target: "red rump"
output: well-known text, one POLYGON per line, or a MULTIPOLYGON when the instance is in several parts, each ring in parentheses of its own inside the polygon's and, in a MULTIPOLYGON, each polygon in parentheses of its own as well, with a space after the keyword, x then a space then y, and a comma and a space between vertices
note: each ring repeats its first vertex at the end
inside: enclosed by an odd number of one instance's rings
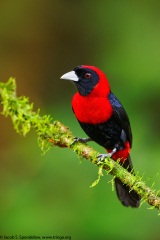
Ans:
MULTIPOLYGON (((112 155, 112 159, 116 161, 118 159, 120 159, 120 162, 123 163, 127 158, 130 152, 130 145, 128 141, 126 141, 124 145, 125 145, 125 148, 121 150, 118 151, 112 155)), ((109 153, 112 152, 112 149, 107 149, 107 150, 109 153)))

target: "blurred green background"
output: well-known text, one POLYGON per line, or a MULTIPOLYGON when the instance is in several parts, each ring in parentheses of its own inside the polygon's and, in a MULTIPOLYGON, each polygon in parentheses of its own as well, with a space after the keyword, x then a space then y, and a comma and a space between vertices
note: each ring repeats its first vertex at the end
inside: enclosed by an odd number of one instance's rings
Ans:
MULTIPOLYGON (((41 108, 41 114, 50 114, 54 120, 58 120, 67 125, 76 136, 85 136, 78 124, 71 110, 71 99, 76 90, 74 86, 68 82, 60 80, 60 76, 78 65, 85 64, 97 66, 107 74, 113 91, 121 101, 128 112, 131 122, 133 134, 133 141, 132 158, 135 169, 142 175, 149 186, 153 184, 156 189, 160 189, 160 176, 158 176, 160 165, 159 157, 160 153, 159 143, 160 97, 160 1, 156 0, 145 1, 109 0, 105 1, 41 0, 0 0, 0 81, 7 81, 10 76, 16 77, 18 95, 27 95, 34 104, 34 109, 41 108)), ((157 210, 148 210, 149 205, 145 203, 138 209, 124 208, 118 200, 110 182, 112 178, 105 173, 100 182, 95 188, 89 188, 97 177, 97 167, 84 160, 80 161, 74 153, 68 149, 52 148, 44 157, 38 147, 36 134, 32 131, 24 138, 15 133, 10 119, 0 116, 0 219, 0 235, 6 234, 11 235, 15 234, 30 235, 68 235, 77 240, 82 239, 90 239, 133 240, 137 239, 154 240, 160 239, 160 217, 157 210)), ((102 148, 92 143, 96 150, 104 152, 102 148)))

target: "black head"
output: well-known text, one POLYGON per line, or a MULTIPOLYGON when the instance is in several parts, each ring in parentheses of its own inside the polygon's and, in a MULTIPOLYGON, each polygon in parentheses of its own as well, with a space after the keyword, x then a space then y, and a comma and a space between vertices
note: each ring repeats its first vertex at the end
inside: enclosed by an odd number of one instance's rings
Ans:
POLYGON ((72 71, 67 73, 62 76, 61 79, 70 80, 74 81, 77 87, 79 92, 82 96, 86 96, 92 93, 92 97, 94 96, 106 97, 106 95, 110 93, 110 88, 108 80, 105 74, 99 69, 97 67, 85 65, 82 65, 77 67, 72 71))
POLYGON ((84 96, 88 95, 98 83, 99 81, 99 77, 98 75, 93 69, 81 66, 79 66, 75 68, 74 71, 78 78, 78 80, 79 81, 75 82, 77 87, 80 94, 84 96))
POLYGON ((61 77, 63 79, 71 80, 74 81, 78 89, 79 93, 83 96, 87 96, 94 88, 98 83, 99 81, 99 76, 96 72, 96 68, 91 66, 86 66, 83 65, 76 67, 74 70, 66 74, 61 77))

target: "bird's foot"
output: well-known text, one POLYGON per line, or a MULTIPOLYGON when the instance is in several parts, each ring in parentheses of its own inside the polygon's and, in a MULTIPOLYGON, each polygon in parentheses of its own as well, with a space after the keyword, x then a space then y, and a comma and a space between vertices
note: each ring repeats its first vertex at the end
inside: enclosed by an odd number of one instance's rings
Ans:
POLYGON ((78 142, 82 143, 86 143, 93 140, 90 139, 92 138, 84 138, 74 137, 73 140, 74 140, 71 144, 71 146, 78 142))
POLYGON ((97 156, 98 160, 99 161, 103 161, 101 162, 105 161, 106 160, 104 159, 109 157, 110 159, 111 155, 110 153, 107 154, 100 154, 97 156))
POLYGON ((107 159, 108 157, 111 158, 112 156, 117 150, 115 147, 112 151, 112 152, 105 154, 99 154, 97 157, 99 162, 100 161, 104 161, 106 157, 107 159))

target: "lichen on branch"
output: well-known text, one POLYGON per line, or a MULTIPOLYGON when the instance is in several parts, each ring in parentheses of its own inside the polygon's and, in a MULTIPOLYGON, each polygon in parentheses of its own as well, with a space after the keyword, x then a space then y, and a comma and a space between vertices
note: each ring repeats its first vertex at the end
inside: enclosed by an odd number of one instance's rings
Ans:
POLYGON ((78 156, 85 158, 91 162, 99 167, 98 175, 98 179, 91 186, 95 186, 99 181, 102 174, 102 169, 103 169, 115 177, 117 177, 125 184, 129 186, 131 190, 135 190, 142 198, 142 200, 147 202, 154 208, 160 209, 160 198, 157 191, 147 186, 140 176, 136 175, 133 175, 130 173, 116 162, 109 158, 106 158, 104 162, 97 161, 97 156, 99 153, 89 146, 85 144, 79 143, 71 144, 74 137, 68 127, 67 127, 58 121, 53 121, 50 115, 40 116, 40 110, 34 111, 33 108, 33 104, 29 102, 29 100, 27 97, 23 96, 18 97, 16 93, 16 83, 14 78, 10 78, 7 83, 0 82, 0 103, 3 108, 1 114, 7 117, 11 117, 12 122, 16 132, 25 136, 32 128, 36 131, 38 138, 38 142, 40 147, 44 153, 48 150, 53 146, 65 147, 70 149, 77 153, 78 156))

